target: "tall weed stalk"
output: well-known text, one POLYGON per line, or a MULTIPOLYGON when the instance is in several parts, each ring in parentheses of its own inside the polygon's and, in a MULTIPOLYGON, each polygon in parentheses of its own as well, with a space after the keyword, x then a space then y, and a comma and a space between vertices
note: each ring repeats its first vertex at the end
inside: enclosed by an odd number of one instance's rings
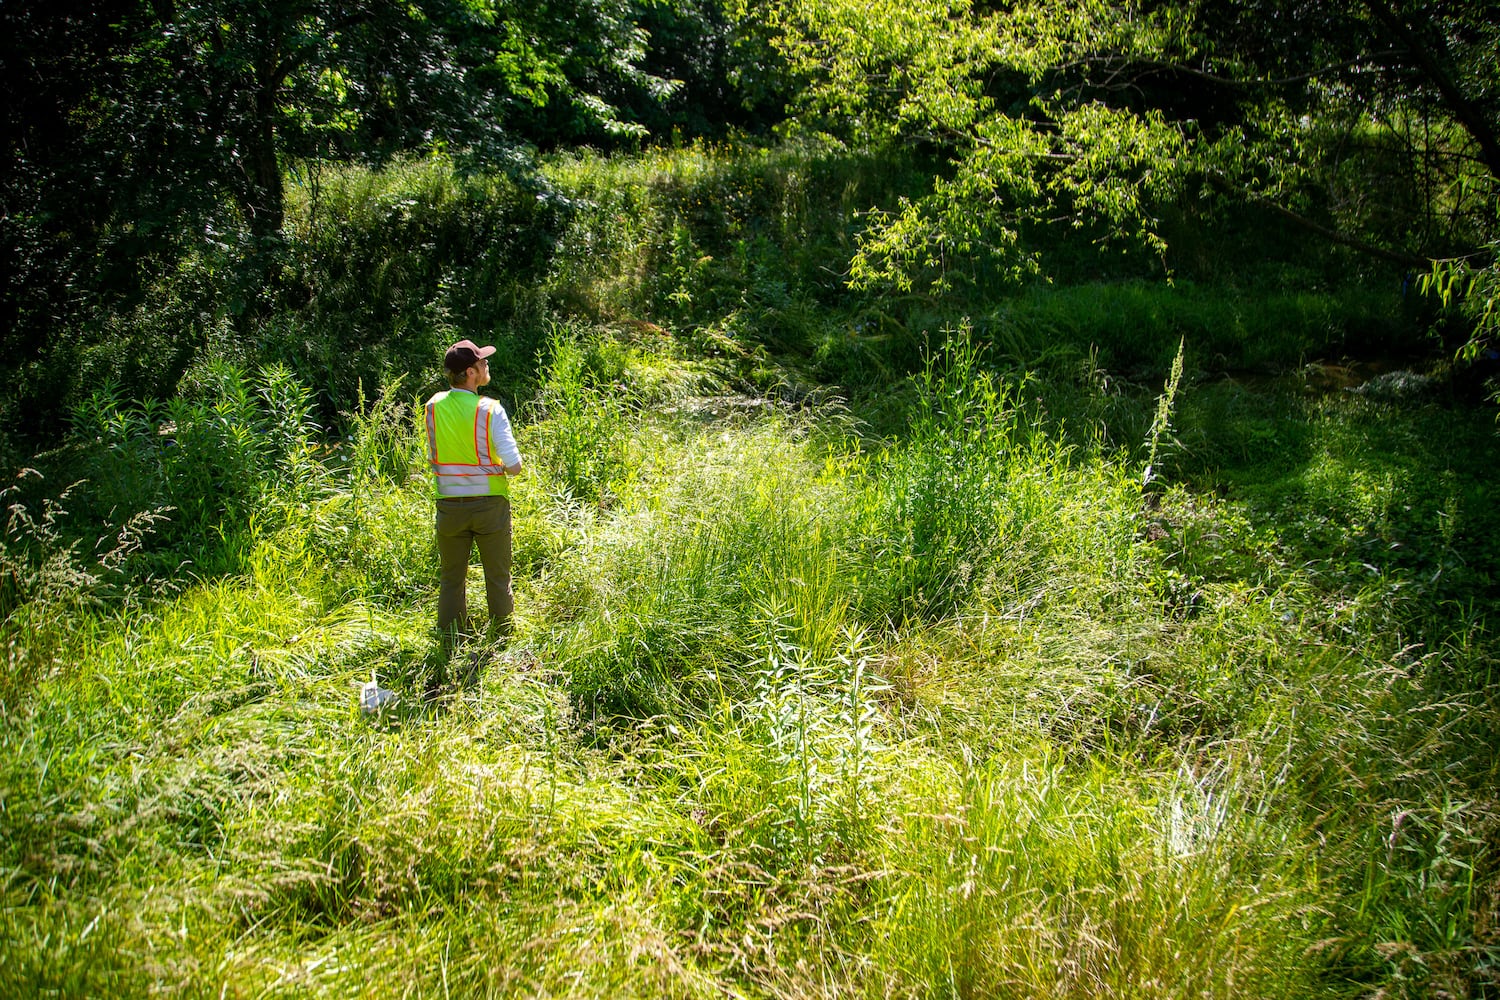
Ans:
POLYGON ((802 864, 830 863, 836 854, 858 849, 869 836, 877 787, 873 757, 878 748, 875 732, 881 713, 878 698, 889 687, 872 672, 863 631, 846 632, 844 645, 830 661, 820 662, 798 640, 783 610, 765 607, 773 635, 755 679, 747 714, 764 732, 776 776, 778 824, 783 839, 779 849, 802 864))
POLYGON ((631 395, 619 377, 619 369, 607 370, 602 362, 599 339, 584 339, 578 333, 559 328, 552 332, 547 347, 549 362, 535 408, 541 423, 536 432, 540 460, 569 497, 580 502, 600 503, 619 483, 631 463, 631 395))
POLYGON ((888 549, 878 552, 881 601, 893 619, 938 617, 958 607, 1000 541, 1002 503, 1012 465, 1030 444, 1032 432, 1022 404, 1024 386, 985 369, 982 350, 967 323, 951 332, 941 348, 928 356, 921 372, 913 380, 916 400, 909 432, 903 441, 880 456, 872 469, 885 495, 878 517, 887 523, 875 530, 897 532, 888 549))
POLYGON ((1185 341, 1181 341, 1170 368, 1163 391, 1158 400, 1147 442, 1147 454, 1142 480, 1143 485, 1150 485, 1157 476, 1157 459, 1162 438, 1169 433, 1174 403, 1182 377, 1185 341))

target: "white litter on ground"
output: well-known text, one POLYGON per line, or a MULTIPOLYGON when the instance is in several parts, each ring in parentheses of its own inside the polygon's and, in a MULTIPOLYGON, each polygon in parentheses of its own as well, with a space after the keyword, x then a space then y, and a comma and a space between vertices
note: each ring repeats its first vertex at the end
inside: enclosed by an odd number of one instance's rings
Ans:
POLYGON ((387 705, 395 702, 398 697, 397 692, 379 686, 375 672, 372 670, 371 679, 360 686, 360 707, 366 714, 374 714, 387 705))

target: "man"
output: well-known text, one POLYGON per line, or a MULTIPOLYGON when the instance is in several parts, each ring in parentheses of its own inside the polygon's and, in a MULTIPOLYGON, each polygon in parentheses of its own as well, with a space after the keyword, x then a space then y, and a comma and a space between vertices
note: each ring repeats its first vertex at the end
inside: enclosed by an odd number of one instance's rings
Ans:
POLYGON ((509 634, 513 609, 511 582, 511 516, 508 477, 522 472, 522 461, 504 408, 496 400, 478 395, 477 390, 490 382, 489 361, 496 348, 462 340, 447 349, 444 362, 450 388, 434 395, 426 404, 426 440, 437 491, 435 525, 440 567, 437 625, 451 643, 459 633, 468 633, 466 579, 471 547, 477 544, 484 573, 488 609, 492 627, 501 635, 509 634))

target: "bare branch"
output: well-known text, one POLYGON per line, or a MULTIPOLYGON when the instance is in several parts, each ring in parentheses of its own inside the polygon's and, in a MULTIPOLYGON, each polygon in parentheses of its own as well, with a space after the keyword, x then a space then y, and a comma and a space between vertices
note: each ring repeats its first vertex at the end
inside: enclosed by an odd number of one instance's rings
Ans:
MULTIPOLYGON (((1282 77, 1231 77, 1199 68, 1188 64, 1115 55, 1084 58, 1060 65, 1067 67, 1100 66, 1107 67, 1111 78, 1118 77, 1131 69, 1145 69, 1177 73, 1226 88, 1249 89, 1284 86, 1344 73, 1349 71, 1378 70, 1385 67, 1380 60, 1400 54, 1400 50, 1391 49, 1371 53, 1339 63, 1325 65, 1300 74, 1282 77)), ((1111 86, 1135 86, 1134 81, 1111 86)))

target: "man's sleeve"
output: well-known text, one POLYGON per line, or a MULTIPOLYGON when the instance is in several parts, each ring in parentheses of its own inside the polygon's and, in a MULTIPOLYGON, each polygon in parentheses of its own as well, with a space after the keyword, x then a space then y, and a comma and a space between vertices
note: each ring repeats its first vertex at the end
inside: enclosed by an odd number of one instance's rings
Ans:
POLYGON ((490 416, 491 444, 497 456, 506 467, 520 466, 522 460, 512 432, 508 417, 502 405, 497 402, 490 401, 490 416))

